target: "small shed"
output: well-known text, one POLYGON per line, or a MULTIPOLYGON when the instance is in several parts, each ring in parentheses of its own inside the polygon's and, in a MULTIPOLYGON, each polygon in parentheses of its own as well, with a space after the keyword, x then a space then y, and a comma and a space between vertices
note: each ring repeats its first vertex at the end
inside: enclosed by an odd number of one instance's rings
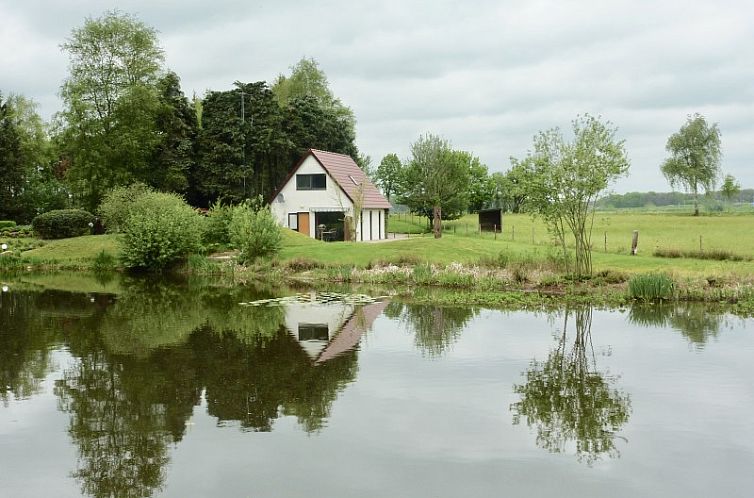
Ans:
POLYGON ((502 209, 500 208, 481 209, 478 213, 479 225, 482 231, 493 231, 502 232, 502 209))

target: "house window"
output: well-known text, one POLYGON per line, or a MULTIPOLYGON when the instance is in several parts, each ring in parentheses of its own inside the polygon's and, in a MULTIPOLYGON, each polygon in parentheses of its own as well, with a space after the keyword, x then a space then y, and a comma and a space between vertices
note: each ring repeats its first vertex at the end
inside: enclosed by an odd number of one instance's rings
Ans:
POLYGON ((298 327, 298 337, 300 341, 307 341, 312 340, 321 341, 325 341, 329 340, 329 328, 327 324, 313 324, 301 323, 298 327))
POLYGON ((296 177, 296 186, 297 190, 326 190, 326 174, 298 174, 296 177))
POLYGON ((298 213, 289 213, 288 216, 288 226, 289 228, 294 230, 298 230, 298 213))

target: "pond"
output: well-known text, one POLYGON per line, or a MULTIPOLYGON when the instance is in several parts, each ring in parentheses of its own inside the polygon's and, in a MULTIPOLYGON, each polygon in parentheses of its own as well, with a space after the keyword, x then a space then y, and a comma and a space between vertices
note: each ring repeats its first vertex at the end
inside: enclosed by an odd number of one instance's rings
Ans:
POLYGON ((599 310, 582 307, 536 313, 409 305, 354 293, 285 292, 285 299, 274 291, 191 282, 165 283, 117 279, 79 292, 23 280, 6 282, 0 295, 0 496, 19 497, 55 496, 444 497, 540 496, 617 497, 754 497, 754 321, 691 305, 599 310))

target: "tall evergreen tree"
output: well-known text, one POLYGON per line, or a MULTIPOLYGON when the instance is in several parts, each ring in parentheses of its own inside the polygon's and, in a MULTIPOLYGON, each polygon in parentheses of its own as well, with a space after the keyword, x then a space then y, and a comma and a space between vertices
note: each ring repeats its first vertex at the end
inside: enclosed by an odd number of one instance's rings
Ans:
POLYGON ((150 163, 149 177, 146 183, 160 190, 182 193, 187 191, 189 184, 189 176, 195 164, 195 142, 198 131, 197 115, 195 109, 181 90, 179 77, 173 72, 169 72, 158 82, 160 107, 156 119, 156 129, 160 136, 160 142, 154 150, 150 163))
POLYGON ((0 93, 0 219, 17 219, 20 213, 20 206, 19 199, 24 185, 25 171, 20 134, 15 122, 12 109, 8 101, 3 99, 0 93))

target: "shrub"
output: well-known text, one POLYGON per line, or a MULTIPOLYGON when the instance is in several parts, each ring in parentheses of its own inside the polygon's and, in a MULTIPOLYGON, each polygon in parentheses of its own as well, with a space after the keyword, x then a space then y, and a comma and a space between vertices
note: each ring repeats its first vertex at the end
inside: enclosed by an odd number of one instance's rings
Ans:
POLYGON ((628 287, 629 297, 636 300, 653 302, 657 301, 670 300, 673 298, 675 287, 674 281, 669 275, 660 273, 650 273, 633 276, 628 283, 628 287))
POLYGON ((129 208, 129 214, 125 221, 121 258, 125 266, 132 269, 160 270, 173 266, 191 253, 199 250, 200 246, 202 219, 179 195, 156 192, 147 192, 136 198, 129 208))
POLYGON ((46 239, 56 239, 80 236, 91 233, 91 228, 96 218, 90 213, 86 211, 78 209, 66 209, 64 210, 55 210, 39 215, 33 219, 32 224, 33 231, 41 238, 46 239))
POLYGON ((124 231, 127 218, 128 218, 131 208, 139 197, 144 194, 154 192, 151 188, 141 183, 135 183, 131 185, 123 187, 115 187, 105 195, 97 211, 107 232, 112 233, 119 233, 124 231))
POLYGON ((317 261, 302 257, 298 257, 290 260, 285 263, 286 268, 290 270, 295 272, 302 271, 306 271, 319 268, 323 268, 325 266, 323 264, 317 261))
POLYGON ((244 203, 232 208, 232 212, 229 230, 231 245, 240 250, 239 261, 244 264, 253 261, 258 258, 270 257, 278 253, 282 247, 282 235, 280 227, 267 206, 263 206, 261 199, 253 203, 244 203))
POLYGON ((0 220, 0 230, 17 227, 16 226, 16 222, 15 221, 7 220, 0 220))
POLYGON ((656 248, 653 255, 657 257, 672 258, 684 258, 708 260, 727 261, 750 261, 751 257, 738 254, 726 250, 718 249, 714 249, 702 251, 698 250, 690 250, 670 249, 656 248))
POLYGON ((203 239, 205 243, 209 244, 228 245, 230 242, 230 234, 229 229, 233 210, 231 206, 218 201, 211 206, 208 212, 203 239))
POLYGON ((105 272, 114 270, 116 267, 116 257, 102 249, 97 255, 94 260, 93 267, 94 272, 105 272))

